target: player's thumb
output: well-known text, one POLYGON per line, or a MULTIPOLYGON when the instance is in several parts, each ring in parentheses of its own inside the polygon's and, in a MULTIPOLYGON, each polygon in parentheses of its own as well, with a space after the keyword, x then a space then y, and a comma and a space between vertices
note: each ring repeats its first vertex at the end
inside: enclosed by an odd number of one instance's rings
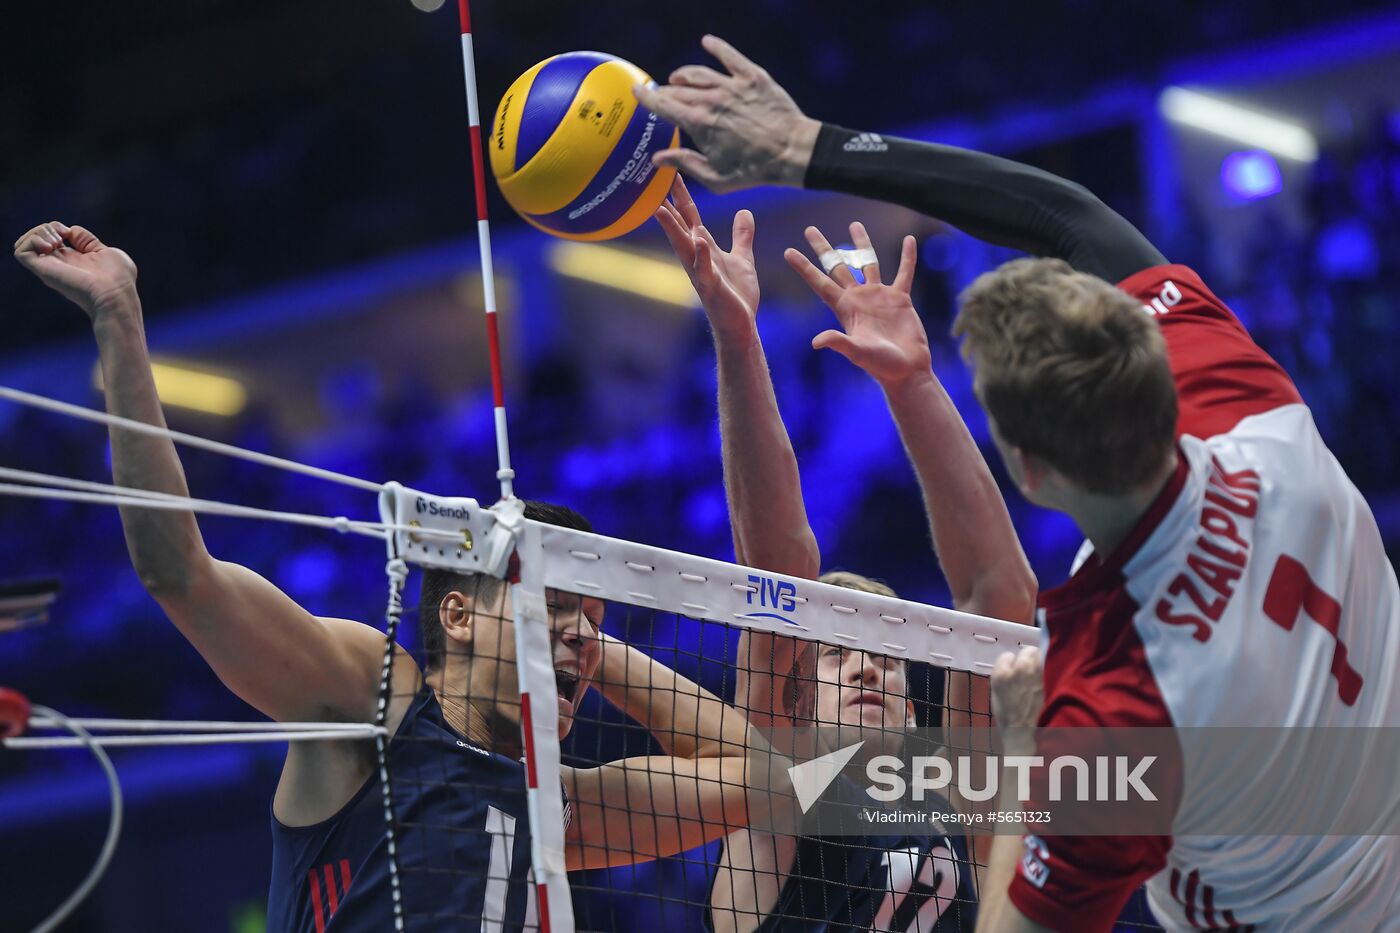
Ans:
POLYGON ((85 227, 79 226, 67 227, 64 233, 64 237, 73 247, 82 253, 89 253, 106 247, 98 237, 85 227))
POLYGON ((817 350, 828 349, 833 350, 855 363, 854 355, 858 350, 857 346, 848 335, 839 330, 829 329, 818 334, 812 341, 812 347, 817 350))

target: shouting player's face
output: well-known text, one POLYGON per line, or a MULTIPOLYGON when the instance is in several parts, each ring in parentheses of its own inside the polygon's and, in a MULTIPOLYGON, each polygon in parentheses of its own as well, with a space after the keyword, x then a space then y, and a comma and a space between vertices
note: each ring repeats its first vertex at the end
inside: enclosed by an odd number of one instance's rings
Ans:
POLYGON ((819 725, 833 725, 873 729, 899 729, 912 722, 912 705, 908 698, 906 665, 902 659, 827 645, 819 645, 816 670, 816 717, 819 725))
MULTIPOLYGON (((558 694, 559 734, 562 739, 570 731, 579 705, 600 663, 602 650, 597 631, 604 615, 604 602, 595 598, 548 589, 546 595, 552 650, 552 662, 558 694)), ((501 587, 501 595, 490 607, 480 606, 473 614, 468 663, 465 667, 465 693, 469 703, 491 706, 492 719, 518 723, 520 718, 520 696, 512 605, 508 587, 501 587)))

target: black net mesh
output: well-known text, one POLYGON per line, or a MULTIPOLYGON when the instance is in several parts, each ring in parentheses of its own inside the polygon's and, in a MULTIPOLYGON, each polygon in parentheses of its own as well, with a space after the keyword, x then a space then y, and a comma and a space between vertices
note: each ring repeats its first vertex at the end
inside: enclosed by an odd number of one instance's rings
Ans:
MULTIPOLYGON (((795 770, 791 783, 774 782, 774 772, 856 742, 894 750, 912 728, 935 729, 949 749, 987 749, 991 725, 987 678, 825 643, 781 637, 650 608, 546 590, 565 786, 541 776, 539 792, 564 795, 568 882, 576 930, 815 930, 972 931, 991 836, 948 821, 856 832, 803 810, 795 770)), ((406 612, 395 684, 390 716, 402 721, 387 751, 403 912, 409 929, 542 930, 531 862, 531 833, 510 588, 498 580, 428 571, 421 604, 406 612)), ((859 756, 822 789, 824 802, 860 793, 848 777, 859 756)), ((1140 893, 1119 921, 1122 928, 1155 929, 1140 893)), ((376 809, 383 833, 383 804, 362 794, 365 809, 376 809)), ((941 798, 927 802, 931 812, 955 807, 941 798)))

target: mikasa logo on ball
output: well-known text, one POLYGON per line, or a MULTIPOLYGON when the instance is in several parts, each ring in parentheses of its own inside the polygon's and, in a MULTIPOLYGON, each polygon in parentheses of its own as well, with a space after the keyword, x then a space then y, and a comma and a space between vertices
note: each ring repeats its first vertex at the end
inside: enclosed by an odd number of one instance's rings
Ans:
POLYGON ((507 115, 514 95, 508 94, 503 100, 500 106, 497 124, 496 139, 498 150, 504 150, 505 146, 505 130, 507 115))

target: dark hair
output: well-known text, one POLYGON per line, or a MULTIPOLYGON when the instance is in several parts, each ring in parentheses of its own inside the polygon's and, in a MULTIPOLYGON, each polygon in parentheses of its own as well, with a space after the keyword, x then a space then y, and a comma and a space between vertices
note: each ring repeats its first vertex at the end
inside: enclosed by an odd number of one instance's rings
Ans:
MULTIPOLYGON (((445 660, 446 638, 439 616, 440 605, 449 593, 456 591, 471 596, 474 602, 496 598, 503 584, 501 580, 485 574, 469 574, 446 570, 426 568, 421 581, 418 613, 420 638, 426 670, 439 668, 445 660)), ((531 520, 591 533, 594 527, 584 516, 566 506, 531 500, 524 500, 524 517, 531 520)))

